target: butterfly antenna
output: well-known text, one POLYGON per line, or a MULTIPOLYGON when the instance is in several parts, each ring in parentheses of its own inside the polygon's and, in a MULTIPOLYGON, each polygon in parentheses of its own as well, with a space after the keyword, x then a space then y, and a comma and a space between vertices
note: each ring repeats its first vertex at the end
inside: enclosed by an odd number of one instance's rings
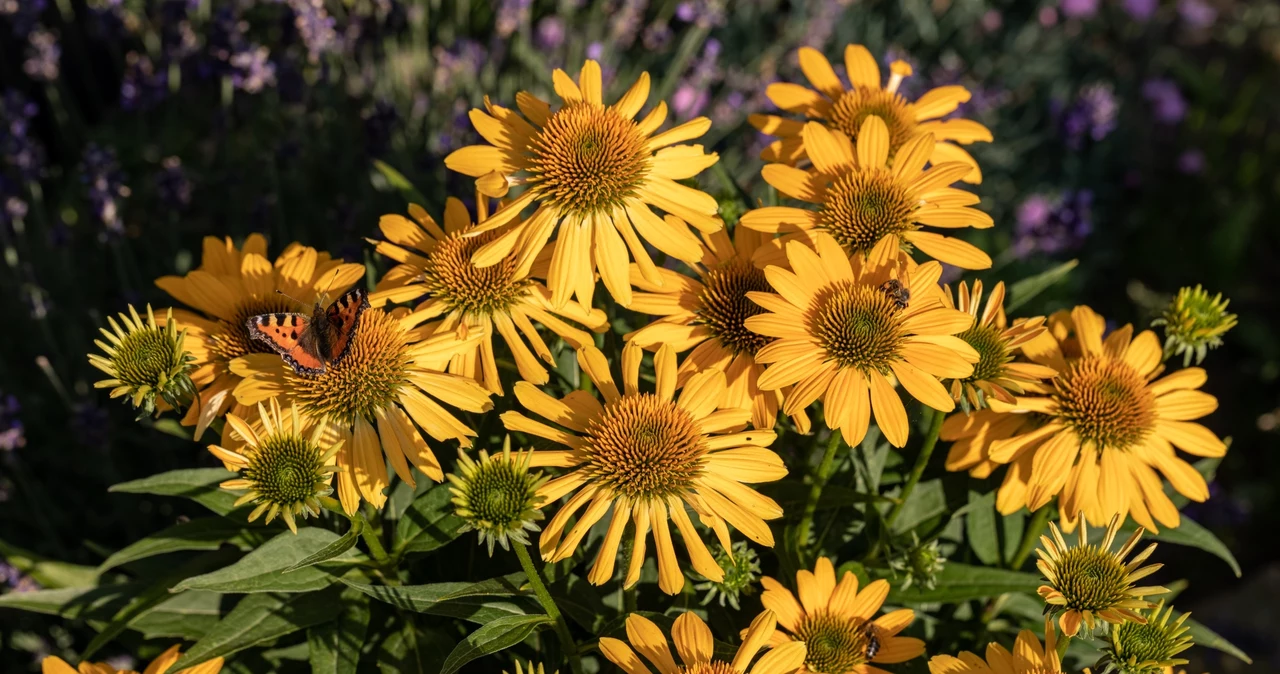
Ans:
POLYGON ((335 268, 334 273, 330 278, 329 282, 326 286, 322 294, 327 294, 336 280, 340 271, 340 268, 335 268))
POLYGON ((307 305, 296 298, 286 293, 282 290, 276 288, 276 293, 294 301, 294 302, 303 307, 306 307, 307 305))

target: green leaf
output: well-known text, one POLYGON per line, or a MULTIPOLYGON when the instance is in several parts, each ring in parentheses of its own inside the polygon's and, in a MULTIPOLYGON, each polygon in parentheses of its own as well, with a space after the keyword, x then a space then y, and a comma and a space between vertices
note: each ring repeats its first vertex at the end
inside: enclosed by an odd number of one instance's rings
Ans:
POLYGON ((325 547, 283 570, 286 574, 337 558, 354 547, 363 529, 365 520, 361 518, 353 521, 351 526, 345 534, 325 547))
POLYGON ((313 674, 355 674, 370 621, 369 596, 347 587, 342 594, 342 609, 337 620, 310 628, 307 635, 310 648, 310 663, 313 674))
POLYGON ((0 596, 0 609, 8 608, 72 619, 107 620, 132 599, 144 586, 140 583, 125 583, 98 587, 87 587, 48 589, 31 592, 10 592, 0 596))
POLYGON ((0 539, 0 557, 19 571, 36 580, 42 587, 50 589, 69 588, 80 588, 92 586, 97 583, 99 572, 96 568, 52 560, 20 547, 11 545, 0 539))
POLYGON ((375 159, 373 165, 389 185, 399 191, 405 199, 412 203, 421 205, 428 203, 420 191, 400 172, 383 161, 375 159))
MULTIPOLYGON (((839 485, 828 484, 823 489, 817 505, 817 510, 826 510, 858 504, 873 503, 896 503, 895 499, 875 494, 865 493, 839 485)), ((798 515, 807 501, 810 486, 796 479, 788 479, 762 485, 759 491, 773 499, 787 511, 795 510, 798 515)))
MULTIPOLYGON (((210 517, 197 519, 175 525, 135 542, 111 555, 99 567, 99 571, 105 571, 125 564, 154 556, 173 552, 197 550, 216 550, 223 544, 236 538, 245 531, 244 525, 227 519, 210 517)), ((241 549, 248 549, 249 545, 243 545, 243 541, 239 541, 241 549)))
POLYGON ((479 657, 497 652, 521 643, 537 629, 554 622, 548 615, 524 615, 503 617, 488 623, 471 634, 454 648, 446 660, 439 674, 454 674, 465 664, 479 657))
POLYGON ((365 584, 346 579, 339 579, 344 583, 378 600, 405 610, 457 618, 483 624, 503 617, 525 615, 537 610, 537 605, 520 587, 525 581, 524 573, 516 573, 475 583, 453 582, 411 586, 378 586, 365 584))
MULTIPOLYGON (((281 573, 286 569, 324 549, 339 538, 335 533, 320 528, 308 527, 299 530, 298 535, 285 531, 231 565, 213 572, 187 579, 174 587, 173 591, 192 589, 239 593, 284 592, 306 592, 325 588, 333 582, 333 576, 321 570, 309 567, 289 574, 281 573)), ((340 556, 355 556, 349 551, 340 556)))
POLYGON ((945 493, 940 479, 934 479, 918 483, 904 505, 892 527, 894 531, 900 533, 909 531, 916 526, 934 517, 947 512, 945 493))
MULTIPOLYGON (((1196 645, 1221 651, 1233 656, 1242 661, 1249 664, 1253 663, 1252 659, 1244 652, 1233 644, 1207 627, 1189 617, 1184 624, 1189 628, 1188 634, 1194 641, 1196 645)), ((1180 614, 1175 611, 1175 619, 1180 614)))
POLYGON ((1009 285, 1008 299, 1005 308, 1006 312, 1011 313, 1047 289, 1064 280, 1071 271, 1079 264, 1077 260, 1070 260, 1042 273, 1020 280, 1009 285))
POLYGON ((438 674, 448 653, 452 651, 456 645, 456 641, 448 636, 435 631, 419 631, 412 622, 404 623, 403 628, 389 635, 379 646, 376 657, 378 669, 384 674, 438 674))
POLYGON ((1164 528, 1157 534, 1150 534, 1151 537, 1159 541, 1198 548, 1216 556, 1227 563, 1237 578, 1241 577, 1242 572, 1241 568, 1231 552, 1212 532, 1193 520, 1184 513, 1181 517, 1181 524, 1177 529, 1164 528))
POLYGON ((948 562, 938 576, 934 589, 927 589, 917 584, 905 590, 894 588, 890 593, 888 602, 892 604, 913 603, 960 602, 1008 593, 1034 593, 1042 581, 1038 574, 1028 573, 948 562))
POLYGON ((320 592, 285 594, 254 594, 246 597, 202 638, 191 647, 168 671, 177 672, 217 657, 225 657, 246 649, 273 641, 287 635, 334 619, 342 608, 337 587, 320 592))
POLYGON ((147 494, 169 496, 180 496, 194 500, 219 515, 225 515, 234 509, 235 495, 217 487, 221 482, 234 478, 236 474, 221 468, 202 468, 171 471, 136 480, 115 485, 109 488, 109 492, 147 494))
POLYGON ((1027 523, 1027 511, 1023 509, 1010 515, 1003 516, 1000 523, 1004 538, 1004 544, 1002 552, 1003 558, 1007 563, 1012 561, 1013 557, 1017 554, 1027 523))
POLYGON ((976 492, 969 491, 969 511, 965 517, 966 537, 976 557, 986 566, 997 566, 1000 561, 999 537, 996 526, 995 491, 980 495, 976 492))
POLYGON ((218 622, 221 615, 224 595, 220 593, 201 591, 187 591, 171 596, 166 600, 139 615, 129 623, 129 629, 142 633, 145 638, 177 638, 194 641, 204 636, 218 622))
POLYGON ((445 484, 434 486, 413 502, 398 522, 396 534, 396 550, 398 554, 427 552, 443 546, 459 536, 463 521, 454 514, 451 502, 451 492, 445 484))

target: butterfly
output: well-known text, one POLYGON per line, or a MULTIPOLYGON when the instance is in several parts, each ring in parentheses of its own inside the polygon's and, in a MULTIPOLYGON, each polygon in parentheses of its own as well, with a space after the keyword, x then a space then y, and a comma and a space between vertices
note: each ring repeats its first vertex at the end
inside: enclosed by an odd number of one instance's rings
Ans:
POLYGON ((247 326, 251 338, 266 344, 279 354, 299 375, 312 376, 324 373, 328 366, 337 364, 347 355, 359 325, 362 313, 369 307, 368 295, 365 290, 357 288, 347 292, 326 308, 324 295, 316 301, 311 316, 300 313, 274 313, 254 316, 248 319, 247 326))

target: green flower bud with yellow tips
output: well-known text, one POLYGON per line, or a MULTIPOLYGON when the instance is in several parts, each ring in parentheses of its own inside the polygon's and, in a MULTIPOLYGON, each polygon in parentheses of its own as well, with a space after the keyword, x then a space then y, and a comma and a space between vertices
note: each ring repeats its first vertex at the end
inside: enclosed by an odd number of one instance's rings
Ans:
POLYGON ((106 354, 88 354, 89 363, 110 377, 96 382, 94 388, 110 388, 111 398, 128 396, 131 404, 145 416, 167 409, 185 407, 194 398, 195 388, 189 374, 193 366, 193 357, 184 349, 185 330, 179 331, 170 309, 163 326, 159 325, 152 310, 148 304, 145 321, 131 304, 128 314, 119 313, 119 323, 113 316, 107 319, 112 329, 100 328, 107 341, 95 340, 95 344, 106 354))
POLYGON ((1186 287, 1182 288, 1160 317, 1152 322, 1152 326, 1164 326, 1165 338, 1165 358, 1182 354, 1185 366, 1190 366, 1193 356, 1197 365, 1204 360, 1208 350, 1215 349, 1223 343, 1222 336, 1237 324, 1237 315, 1226 312, 1230 300, 1224 299, 1221 293, 1212 296, 1198 284, 1194 288, 1186 287))
POLYGON ((463 531, 476 530, 492 556, 495 542, 507 551, 511 541, 523 545, 530 545, 527 532, 541 530, 536 522, 544 518, 540 509, 543 498, 537 494, 538 490, 548 479, 541 472, 531 473, 529 467, 531 454, 527 452, 512 453, 508 437, 500 454, 489 455, 485 450, 480 450, 480 461, 474 461, 459 449, 458 474, 447 474, 457 515, 465 521, 463 531))
POLYGON ((1172 609, 1161 602, 1145 614, 1145 623, 1122 623, 1112 629, 1102 665, 1099 669, 1103 672, 1117 672, 1121 674, 1161 674, 1178 665, 1187 664, 1188 660, 1175 657, 1193 645, 1193 641, 1189 634, 1190 627, 1185 624, 1190 614, 1183 614, 1174 620, 1172 609))

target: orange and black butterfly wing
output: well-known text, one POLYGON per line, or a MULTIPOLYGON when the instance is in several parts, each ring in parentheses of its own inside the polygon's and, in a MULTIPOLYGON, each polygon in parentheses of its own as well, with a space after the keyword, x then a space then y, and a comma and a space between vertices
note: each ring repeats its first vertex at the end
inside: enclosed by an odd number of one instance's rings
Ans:
POLYGON ((303 314, 293 313, 276 313, 255 316, 248 319, 247 326, 251 338, 268 345, 282 357, 298 374, 311 375, 322 373, 325 369, 325 362, 318 350, 315 335, 310 325, 310 318, 303 314))
POLYGON ((337 364, 348 354, 363 312, 369 307, 368 295, 365 290, 357 288, 349 291, 339 298, 327 309, 325 325, 327 331, 328 361, 333 364, 337 364))

